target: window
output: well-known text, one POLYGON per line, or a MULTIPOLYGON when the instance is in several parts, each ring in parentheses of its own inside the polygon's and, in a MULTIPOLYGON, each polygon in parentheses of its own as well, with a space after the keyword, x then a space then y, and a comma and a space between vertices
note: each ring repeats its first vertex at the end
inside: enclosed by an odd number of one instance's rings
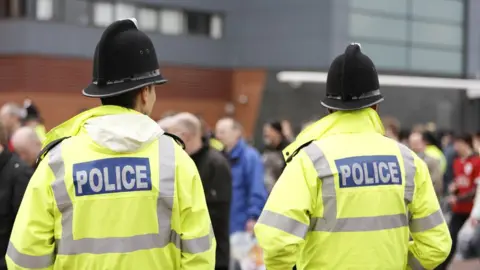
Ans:
POLYGON ((98 26, 102 26, 105 27, 109 25, 114 21, 113 11, 113 6, 111 3, 103 2, 95 2, 97 3, 93 3, 93 23, 98 26))
POLYGON ((72 23, 74 24, 87 25, 89 22, 89 2, 85 1, 73 0, 66 0, 65 3, 65 18, 66 22, 72 23))
POLYGON ((457 74, 461 74, 462 70, 462 51, 456 52, 444 51, 431 49, 427 49, 413 48, 411 52, 411 56, 410 60, 411 64, 411 69, 417 71, 427 71, 444 73, 457 74))
MULTIPOLYGON (((27 4, 28 6, 31 4, 36 4, 36 1, 32 0, 31 1, 9 0, 0 0, 0 17, 3 15, 7 17, 11 17, 15 18, 19 17, 23 17, 27 16, 27 4)), ((53 9, 51 12, 53 18, 53 9)), ((37 15, 36 13, 33 15, 37 15)))
POLYGON ((413 2, 412 9, 413 7, 413 17, 428 19, 432 19, 443 20, 461 24, 463 21, 464 14, 463 1, 445 0, 412 0, 413 2))
POLYGON ((115 6, 115 20, 119 20, 133 18, 135 17, 135 6, 128 4, 121 3, 117 3, 115 6))
POLYGON ((165 34, 176 35, 182 34, 184 31, 184 15, 181 11, 175 10, 166 10, 166 9, 160 11, 160 19, 159 17, 160 24, 160 28, 161 32, 165 34))
POLYGON ((380 40, 397 41, 407 41, 407 22, 404 20, 396 19, 392 19, 381 17, 366 15, 354 14, 350 14, 349 26, 350 36, 356 38, 356 37, 369 38, 380 40))
POLYGON ((435 46, 438 44, 444 46, 451 46, 456 49, 461 50, 463 42, 463 30, 461 26, 449 25, 430 23, 418 22, 414 21, 412 27, 412 42, 415 44, 429 44, 435 46))
POLYGON ((211 16, 210 29, 210 37, 212 37, 214 39, 220 39, 222 36, 222 22, 223 24, 222 18, 218 15, 213 15, 215 16, 211 16))
POLYGON ((194 34, 205 35, 209 36, 210 34, 210 15, 206 13, 192 12, 188 12, 186 13, 187 25, 187 29, 189 34, 194 34))
POLYGON ((368 10, 385 13, 402 15, 407 13, 407 0, 350 0, 350 7, 356 9, 368 10))
POLYGON ((138 10, 138 14, 137 18, 140 30, 141 29, 147 31, 155 31, 157 28, 158 18, 158 14, 156 10, 155 9, 143 8, 139 8, 138 10))
POLYGON ((49 20, 53 18, 53 0, 37 0, 36 3, 36 18, 39 20, 49 20))
POLYGON ((8 0, 0 0, 0 18, 8 17, 7 16, 8 12, 7 12, 9 8, 8 4, 8 0))
POLYGON ((370 57, 376 66, 379 67, 397 70, 402 70, 407 68, 407 48, 403 46, 396 46, 388 45, 374 44, 363 42, 358 42, 361 44, 363 52, 370 57))
POLYGON ((464 28, 463 23, 465 15, 464 5, 465 1, 461 0, 349 0, 350 13, 349 18, 349 38, 362 44, 366 53, 372 58, 378 69, 385 69, 393 71, 408 71, 434 73, 438 75, 446 74, 451 75, 462 75, 464 63, 464 28))

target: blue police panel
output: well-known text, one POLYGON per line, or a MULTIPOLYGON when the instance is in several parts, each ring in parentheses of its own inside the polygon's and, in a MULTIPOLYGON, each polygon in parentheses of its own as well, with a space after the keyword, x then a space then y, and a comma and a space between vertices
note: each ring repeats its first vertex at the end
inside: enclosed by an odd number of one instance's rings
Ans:
POLYGON ((101 159, 88 162, 73 164, 73 179, 75 188, 76 196, 80 196, 100 194, 111 193, 137 191, 148 190, 152 189, 150 165, 148 158, 143 158, 126 157, 122 158, 115 158, 101 159))
POLYGON ((359 156, 340 159, 336 160, 335 163, 339 174, 340 188, 363 187, 367 186, 390 185, 402 185, 402 178, 401 171, 397 157, 392 155, 393 156, 380 155, 382 156, 359 156))

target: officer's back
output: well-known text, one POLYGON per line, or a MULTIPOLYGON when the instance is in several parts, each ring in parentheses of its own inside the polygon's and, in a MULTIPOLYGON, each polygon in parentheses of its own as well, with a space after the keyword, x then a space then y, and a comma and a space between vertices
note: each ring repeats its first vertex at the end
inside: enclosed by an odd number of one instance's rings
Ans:
POLYGON ((383 126, 376 111, 380 102, 384 99, 380 92, 378 78, 374 65, 368 57, 361 53, 359 45, 349 45, 345 52, 334 60, 329 70, 327 82, 327 96, 322 103, 329 111, 329 115, 308 127, 286 151, 288 164, 273 190, 255 229, 258 240, 265 253, 266 269, 287 269, 296 264, 298 269, 370 269, 405 269, 407 264, 415 269, 422 266, 431 269, 441 263, 447 256, 451 245, 451 240, 424 162, 405 146, 383 136, 383 126), (414 240, 409 243, 410 233, 414 240))
POLYGON ((173 137, 165 133, 149 116, 155 102, 155 86, 166 82, 159 70, 154 47, 149 38, 136 28, 135 20, 122 20, 113 24, 106 29, 96 49, 94 63, 94 76, 92 84, 83 90, 83 94, 88 97, 100 98, 103 106, 86 111, 52 130, 47 136, 48 145, 27 190, 18 214, 11 237, 6 259, 9 269, 45 268, 50 269, 213 269, 215 261, 215 241, 211 232, 211 225, 200 178, 193 162, 173 137))

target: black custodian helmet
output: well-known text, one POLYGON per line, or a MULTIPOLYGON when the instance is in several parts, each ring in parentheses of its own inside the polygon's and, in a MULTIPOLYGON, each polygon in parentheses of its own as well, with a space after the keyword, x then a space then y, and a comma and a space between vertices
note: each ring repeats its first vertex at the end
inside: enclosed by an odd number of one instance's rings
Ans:
POLYGON ((361 52, 361 48, 359 44, 353 43, 346 48, 345 53, 336 57, 329 68, 327 79, 326 94, 326 98, 321 102, 323 106, 330 109, 343 111, 356 110, 369 107, 379 103, 385 99, 380 92, 380 88, 378 76, 376 69, 370 58, 361 52))
POLYGON ((98 98, 111 97, 115 96, 150 85, 156 85, 166 83, 167 81, 160 72, 155 49, 152 42, 148 36, 137 28, 136 19, 126 19, 117 21, 108 26, 96 47, 93 66, 93 79, 91 84, 82 91, 85 96, 98 98))

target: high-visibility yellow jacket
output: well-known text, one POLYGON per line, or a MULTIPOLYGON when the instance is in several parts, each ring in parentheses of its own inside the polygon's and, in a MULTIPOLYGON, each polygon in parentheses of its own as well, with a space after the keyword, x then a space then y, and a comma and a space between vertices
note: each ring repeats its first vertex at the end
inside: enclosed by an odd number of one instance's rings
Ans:
POLYGON ((284 153, 290 161, 275 186, 255 227, 255 234, 260 245, 263 249, 266 268, 270 270, 291 269, 295 263, 298 269, 316 269, 401 270, 407 268, 407 263, 413 270, 422 266, 431 270, 445 260, 451 248, 451 238, 438 203, 427 168, 424 162, 405 146, 383 136, 383 127, 376 112, 369 108, 358 111, 333 113, 306 129, 284 153), (408 242, 410 234, 414 241, 408 242), (299 148, 303 145, 300 151, 291 151, 299 148))
POLYGON ((147 116, 123 108, 112 106, 102 106, 83 113, 52 130, 47 136, 46 144, 61 136, 72 136, 51 149, 40 164, 29 184, 14 225, 6 257, 9 269, 129 269, 155 270, 160 269, 213 269, 215 260, 215 243, 201 181, 194 163, 177 143, 170 137, 165 135, 155 122, 147 116))
POLYGON ((425 154, 440 161, 440 164, 442 173, 443 175, 446 171, 447 167, 447 162, 445 156, 441 150, 437 147, 434 145, 428 145, 425 150, 425 154))
POLYGON ((209 141, 209 145, 213 148, 219 151, 223 151, 224 150, 224 146, 220 141, 215 138, 210 138, 209 141))
POLYGON ((46 129, 44 125, 40 124, 39 124, 35 126, 35 131, 41 143, 42 142, 46 140, 46 129))

